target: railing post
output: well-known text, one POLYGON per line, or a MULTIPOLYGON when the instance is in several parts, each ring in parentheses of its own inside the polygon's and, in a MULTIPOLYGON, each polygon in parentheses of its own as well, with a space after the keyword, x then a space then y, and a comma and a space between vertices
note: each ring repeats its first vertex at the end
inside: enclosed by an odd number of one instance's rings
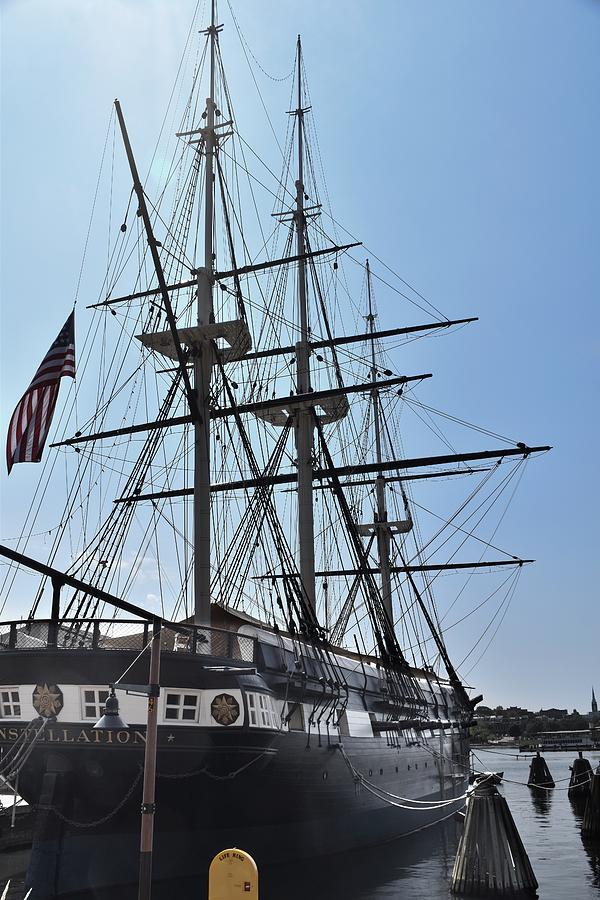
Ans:
POLYGON ((94 621, 93 625, 92 644, 92 649, 98 649, 99 644, 100 632, 100 626, 98 621, 94 621))
POLYGON ((51 619, 49 624, 47 646, 50 647, 57 647, 57 640, 60 611, 60 594, 62 583, 59 578, 53 576, 52 581, 53 593, 52 598, 51 619))
POLYGON ((195 624, 192 628, 192 654, 196 656, 197 650, 198 634, 198 630, 195 624))
POLYGON ((12 649, 16 648, 17 642, 17 622, 12 622, 10 626, 9 641, 9 648, 12 649))
POLYGON ((147 720, 142 803, 138 900, 150 900, 152 883, 153 835, 154 827, 157 738, 157 727, 160 669, 161 639, 161 622, 157 619, 152 623, 153 633, 151 652, 147 720))

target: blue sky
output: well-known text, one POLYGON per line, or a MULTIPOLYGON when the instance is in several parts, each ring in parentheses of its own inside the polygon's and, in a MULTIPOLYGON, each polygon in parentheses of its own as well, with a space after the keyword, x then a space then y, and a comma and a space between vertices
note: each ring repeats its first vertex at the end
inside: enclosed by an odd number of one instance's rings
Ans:
MULTIPOLYGON (((301 33, 328 189, 336 218, 448 316, 480 315, 480 322, 444 339, 418 344, 419 356, 408 354, 406 370, 435 372, 422 400, 521 441, 554 445, 554 452, 530 464, 511 512, 505 543, 517 554, 538 560, 523 576, 518 593, 499 634, 472 677, 492 704, 555 705, 588 710, 591 683, 600 691, 598 587, 599 495, 595 451, 598 444, 599 333, 598 292, 600 265, 598 238, 600 129, 596 88, 600 81, 600 4, 594 0, 455 0, 281 3, 258 0, 252 4, 234 3, 237 19, 255 56, 270 74, 283 77, 291 70, 296 34, 301 33)), ((195 5, 191 0, 3 0, 2 15, 2 273, 1 362, 2 434, 13 407, 72 306, 103 143, 114 96, 122 101, 141 170, 146 172, 195 5)), ((222 47, 242 132, 255 147, 274 145, 225 3, 222 47)), ((19 466, 8 481, 2 466, 2 539, 17 535, 24 501, 36 484, 36 466, 19 466)), ((290 84, 256 75, 277 134, 284 136, 290 84)), ((392 328, 403 316, 393 294, 377 293, 381 322, 392 328)), ((99 248, 92 242, 87 252, 91 267, 99 248)), ((265 150, 265 158, 276 164, 276 152, 265 150)))

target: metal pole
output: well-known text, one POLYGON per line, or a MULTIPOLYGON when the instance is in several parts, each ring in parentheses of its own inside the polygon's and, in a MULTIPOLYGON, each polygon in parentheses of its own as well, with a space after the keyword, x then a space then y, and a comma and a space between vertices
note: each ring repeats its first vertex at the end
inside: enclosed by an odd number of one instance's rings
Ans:
POLYGON ((15 828, 16 811, 17 805, 18 792, 19 776, 19 772, 17 771, 15 779, 15 783, 13 788, 14 794, 13 799, 13 803, 11 815, 11 829, 15 828))
POLYGON ((152 865, 155 800, 155 791, 158 705, 160 669, 161 623, 154 620, 151 648, 148 706, 143 785, 143 793, 141 814, 140 856, 138 900, 150 900, 152 885, 152 865))
MULTIPOLYGON (((210 414, 209 399, 213 360, 212 346, 210 340, 202 340, 194 362, 194 383, 197 401, 201 414, 201 420, 195 423, 194 483, 194 624, 210 625, 210 570, 211 547, 210 486, 210 414)), ((213 255, 215 114, 214 92, 215 88, 215 55, 217 31, 215 19, 215 0, 211 2, 211 24, 208 30, 211 42, 210 63, 210 95, 206 101, 206 125, 203 130, 205 161, 204 233, 204 266, 197 271, 197 324, 201 327, 211 324, 213 317, 214 260, 213 255)))
MULTIPOLYGON (((390 565, 390 532, 387 524, 387 516, 385 487, 386 481, 383 475, 379 474, 376 479, 376 493, 377 541, 381 578, 382 601, 390 620, 393 623, 392 610, 392 599, 390 565)), ((374 333, 374 317, 372 309, 372 295, 370 266, 367 258, 366 265, 368 300, 368 315, 369 329, 371 336, 371 377, 374 387, 377 381, 374 333)), ((376 463, 381 465, 382 459, 381 428, 380 417, 379 394, 375 386, 370 395, 373 406, 376 455, 376 463)))
MULTIPOLYGON (((313 449, 313 409, 309 408, 299 408, 295 418, 295 428, 298 480, 298 527, 301 582, 310 607, 314 610, 316 605, 315 592, 314 530, 312 453, 313 449)), ((307 294, 306 287, 305 228, 303 169, 303 120, 301 70, 301 40, 298 34, 297 53, 298 105, 296 112, 298 123, 298 171, 295 219, 297 238, 297 255, 301 257, 298 272, 298 296, 300 327, 300 341, 295 345, 297 368, 297 390, 301 395, 310 392, 309 335, 307 294)))

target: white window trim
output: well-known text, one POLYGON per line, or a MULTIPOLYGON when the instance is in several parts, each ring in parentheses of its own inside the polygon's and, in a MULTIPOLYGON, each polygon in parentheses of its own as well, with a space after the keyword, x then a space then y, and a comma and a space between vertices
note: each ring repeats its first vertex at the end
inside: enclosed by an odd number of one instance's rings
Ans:
POLYGON ((105 685, 86 685, 80 687, 80 698, 81 716, 82 720, 87 722, 92 721, 97 722, 104 714, 105 701, 101 701, 99 697, 99 692, 107 692, 107 697, 110 692, 109 688, 105 685), (93 691, 95 695, 94 703, 99 713, 93 717, 86 714, 85 708, 91 704, 85 700, 85 691, 93 691))
POLYGON ((18 684, 14 686, 2 686, 0 689, 0 719, 5 720, 17 720, 23 718, 23 701, 21 697, 21 688, 18 684), (18 703, 20 710, 21 711, 17 714, 11 712, 8 716, 4 712, 4 702, 1 698, 1 693, 5 692, 11 693, 16 692, 18 696, 18 701, 13 701, 12 698, 8 701, 11 709, 18 703))
MULTIPOLYGON (((176 727, 181 726, 197 725, 199 723, 202 691, 191 689, 161 687, 162 699, 161 722, 163 724, 176 727), (180 696, 193 696, 197 698, 196 710, 194 719, 179 719, 167 718, 167 696, 174 694, 180 696)), ((182 704, 179 709, 184 709, 182 704)))

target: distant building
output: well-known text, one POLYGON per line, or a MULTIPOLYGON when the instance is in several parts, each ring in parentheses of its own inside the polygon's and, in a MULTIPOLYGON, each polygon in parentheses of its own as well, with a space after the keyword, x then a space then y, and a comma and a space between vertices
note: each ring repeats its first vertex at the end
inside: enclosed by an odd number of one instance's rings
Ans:
POLYGON ((600 722, 600 716, 598 712, 598 706, 595 695, 594 689, 592 686, 591 705, 591 711, 588 715, 588 718, 592 724, 593 723, 600 722))

